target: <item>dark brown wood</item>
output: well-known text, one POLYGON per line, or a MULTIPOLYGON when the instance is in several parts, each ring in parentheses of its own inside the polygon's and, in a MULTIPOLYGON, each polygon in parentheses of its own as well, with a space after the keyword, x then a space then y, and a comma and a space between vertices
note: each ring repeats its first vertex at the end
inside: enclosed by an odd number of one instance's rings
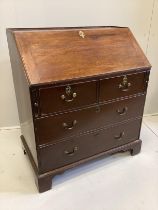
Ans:
POLYGON ((22 142, 23 150, 25 155, 28 155, 30 161, 36 176, 38 175, 38 169, 33 156, 32 157, 32 153, 31 150, 30 150, 26 140, 24 136, 22 134, 20 137, 22 142))
POLYGON ((141 142, 138 144, 133 146, 130 151, 132 156, 139 154, 141 150, 141 146, 142 142, 141 142))
POLYGON ((63 86, 53 87, 48 87, 50 88, 44 87, 39 89, 39 105, 40 115, 43 116, 47 114, 49 114, 60 111, 67 110, 74 108, 83 107, 86 105, 95 104, 97 103, 97 94, 96 81, 90 81, 92 82, 79 83, 70 85, 68 84, 63 86), (66 95, 66 88, 67 88, 70 87, 72 91, 70 95, 66 95), (76 93, 76 98, 73 98, 72 94, 76 93), (65 96, 65 99, 62 99, 61 96, 65 96), (87 92, 88 94, 89 92, 88 97, 87 96, 87 92), (72 100, 71 102, 69 101, 72 100))
POLYGON ((101 80, 100 83, 100 96, 99 100, 101 101, 105 101, 114 99, 122 97, 128 96, 146 91, 148 79, 147 81, 147 74, 148 73, 144 72, 139 73, 119 76, 101 80), (130 84, 128 88, 124 88, 121 86, 123 82, 125 77, 127 78, 127 84, 130 84), (110 92, 109 90, 110 88, 110 92))
POLYGON ((48 190, 51 189, 52 183, 52 179, 53 175, 49 176, 46 175, 42 176, 39 175, 38 169, 35 162, 31 152, 23 135, 22 134, 21 139, 23 147, 24 155, 27 155, 29 159, 34 172, 35 178, 35 182, 38 188, 39 192, 43 192, 48 190))
POLYGON ((37 180, 37 186, 40 193, 50 190, 52 186, 52 180, 53 176, 45 176, 41 177, 39 176, 37 180))
POLYGON ((44 173, 64 166, 88 157, 92 156, 96 154, 128 143, 135 140, 139 139, 139 133, 141 124, 141 120, 135 120, 130 122, 119 125, 114 126, 101 130, 97 130, 91 134, 79 136, 75 136, 74 138, 70 138, 68 141, 64 141, 60 143, 51 146, 47 146, 39 150, 40 162, 40 173, 44 173))
POLYGON ((22 135, 22 139, 24 150, 29 158, 34 170, 36 183, 40 192, 43 192, 51 188, 52 182, 52 178, 68 169, 90 160, 117 152, 130 150, 131 155, 139 154, 141 147, 141 141, 139 138, 143 112, 150 70, 151 66, 128 28, 108 27, 81 27, 79 28, 62 28, 28 29, 7 29, 7 34, 15 88, 18 106, 22 135))
POLYGON ((25 74, 24 66, 23 65, 16 45, 13 33, 12 33, 8 29, 7 33, 7 37, 9 49, 11 65, 12 66, 12 70, 14 85, 15 90, 16 94, 16 99, 18 108, 20 125, 22 134, 25 138, 36 163, 37 166, 38 164, 36 148, 35 139, 34 129, 34 125, 32 116, 32 112, 30 94, 30 90, 29 83, 25 74))
POLYGON ((141 117, 143 113, 144 106, 145 100, 145 95, 141 95, 143 96, 139 96, 125 99, 93 107, 74 111, 63 114, 56 115, 42 118, 35 120, 35 124, 37 131, 37 137, 39 145, 57 142, 70 137, 75 136, 78 134, 86 133, 91 131, 97 129, 104 127, 124 121, 132 118, 141 117), (62 126, 66 122, 67 127, 62 126), (88 123, 87 124, 87 119, 90 119, 88 123), (72 124, 76 121, 76 124, 72 124))
POLYGON ((107 156, 114 154, 118 152, 123 152, 130 151, 130 152, 132 156, 137 154, 141 151, 140 150, 142 142, 141 140, 136 140, 129 143, 112 149, 99 153, 87 158, 81 160, 57 169, 42 174, 38 174, 38 172, 37 172, 35 167, 34 166, 32 156, 30 156, 31 152, 29 152, 29 149, 26 142, 25 144, 22 137, 22 142, 24 143, 24 147, 26 150, 31 164, 35 174, 37 174, 36 176, 36 180, 35 181, 40 193, 44 192, 51 189, 52 185, 52 180, 54 176, 62 173, 67 170, 77 166, 101 157, 104 156, 104 157, 107 156))

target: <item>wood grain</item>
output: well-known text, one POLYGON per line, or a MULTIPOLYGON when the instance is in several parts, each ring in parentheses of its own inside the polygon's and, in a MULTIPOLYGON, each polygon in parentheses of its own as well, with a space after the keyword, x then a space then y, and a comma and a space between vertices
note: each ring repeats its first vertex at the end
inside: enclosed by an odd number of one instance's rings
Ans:
POLYGON ((141 141, 139 138, 144 106, 150 71, 151 66, 132 34, 128 28, 108 27, 86 27, 82 28, 53 28, 31 29, 7 29, 8 44, 10 53, 13 75, 18 107, 22 133, 21 139, 26 152, 34 169, 36 182, 40 192, 43 192, 51 188, 52 180, 53 175, 59 174, 70 168, 103 155, 108 155, 120 151, 130 150, 132 155, 139 154, 141 147, 141 141))
POLYGON ((131 32, 128 28, 101 27, 95 28, 77 28, 63 29, 57 28, 53 29, 36 29, 24 30, 12 29, 14 34, 27 76, 30 84, 45 83, 74 79, 75 78, 88 77, 96 75, 100 75, 112 72, 129 70, 134 69, 142 69, 147 67, 150 68, 150 65, 131 32), (79 31, 84 31, 85 37, 83 38, 79 35, 79 31))
POLYGON ((139 134, 141 123, 141 119, 137 120, 127 122, 129 123, 124 123, 120 125, 110 127, 110 128, 105 129, 97 131, 87 135, 83 135, 78 137, 76 135, 74 138, 70 138, 69 141, 65 141, 51 146, 45 147, 40 149, 39 154, 40 152, 40 173, 44 173, 70 164, 94 155, 110 149, 124 145, 128 143, 136 140, 139 138, 139 134), (120 138, 115 138, 119 136, 123 133, 125 134, 120 138), (76 146, 78 150, 74 151, 74 149, 76 146), (70 154, 65 153, 66 151, 70 154))
POLYGON ((38 142, 37 140, 38 145, 49 145, 60 141, 69 140, 70 137, 78 135, 84 133, 88 133, 91 131, 116 124, 133 118, 142 117, 144 107, 145 99, 145 95, 141 95, 143 96, 139 96, 126 99, 106 104, 97 106, 91 108, 70 112, 64 114, 60 114, 53 116, 42 118, 35 120, 35 124, 37 131, 37 136, 38 142), (66 129, 63 127, 63 123, 67 123, 72 129, 66 129), (73 127, 72 123, 75 119, 78 122, 73 127))

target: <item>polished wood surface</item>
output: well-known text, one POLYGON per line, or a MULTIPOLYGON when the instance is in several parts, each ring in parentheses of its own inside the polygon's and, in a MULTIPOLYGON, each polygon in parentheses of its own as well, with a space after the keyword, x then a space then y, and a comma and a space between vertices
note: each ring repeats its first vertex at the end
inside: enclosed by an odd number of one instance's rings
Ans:
POLYGON ((14 29, 13 31, 16 41, 17 46, 21 56, 25 69, 30 84, 46 83, 74 79, 74 78, 89 77, 96 75, 102 75, 113 72, 144 68, 150 68, 150 65, 136 41, 131 32, 128 28, 102 27, 94 28, 78 28, 62 29, 58 28, 52 29, 30 29, 24 30, 14 29), (80 31, 85 34, 84 39, 80 35, 80 31))
POLYGON ((144 106, 149 78, 149 75, 151 66, 128 28, 110 27, 83 27, 81 28, 10 29, 7 29, 7 35, 18 107, 22 133, 21 137, 24 149, 24 154, 27 154, 33 167, 36 183, 40 192, 43 192, 51 188, 52 177, 63 172, 68 169, 103 155, 108 155, 117 152, 129 150, 133 156, 139 153, 141 148, 141 141, 139 138, 144 106))
POLYGON ((122 97, 124 97, 132 95, 146 91, 148 79, 148 73, 146 72, 140 72, 138 73, 132 74, 126 75, 128 74, 125 74, 121 76, 114 77, 106 79, 102 79, 100 82, 100 95, 99 100, 102 101, 110 100, 122 97), (129 87, 122 87, 124 80, 125 77, 128 85, 129 84, 130 84, 129 87), (111 85, 112 84, 114 85, 111 85))
POLYGON ((7 41, 8 39, 10 57, 12 69, 13 78, 15 91, 16 93, 16 99, 18 107, 19 118, 21 130, 22 135, 25 136, 25 139, 35 161, 36 165, 38 165, 37 155, 35 139, 34 126, 34 124, 32 116, 32 111, 30 93, 29 80, 28 82, 27 78, 24 73, 24 68, 21 60, 19 54, 18 50, 16 47, 16 43, 15 43, 13 34, 8 31, 7 36, 7 41))
POLYGON ((136 120, 126 123, 124 123, 118 126, 113 126, 104 130, 96 130, 98 131, 91 133, 93 134, 83 135, 78 137, 70 138, 69 141, 65 141, 48 147, 42 148, 40 151, 40 173, 44 173, 46 172, 69 164, 94 155, 101 152, 120 146, 128 143, 135 140, 139 139, 139 133, 141 124, 141 120, 136 120))
POLYGON ((143 71, 145 72, 140 71, 139 73, 126 74, 120 75, 118 74, 114 77, 107 77, 103 79, 95 79, 95 81, 91 81, 77 82, 70 84, 69 83, 62 85, 55 86, 55 85, 48 86, 39 88, 38 91, 39 98, 37 104, 38 102, 38 108, 39 116, 44 116, 52 114, 56 112, 63 112, 68 110, 80 108, 96 104, 99 102, 103 102, 109 100, 114 100, 117 98, 119 98, 146 92, 149 74, 149 72, 143 71), (122 85, 125 77, 127 78, 127 83, 131 85, 128 89, 120 88, 119 85, 122 85), (71 94, 68 96, 66 93, 66 89, 67 87, 71 88, 71 94), (72 93, 74 93, 77 95, 73 98, 72 93), (64 101, 61 96, 65 96, 64 101))
POLYGON ((35 126, 37 130, 37 137, 39 145, 46 144, 52 144, 56 142, 62 141, 72 136, 75 136, 83 133, 87 133, 95 129, 98 129, 130 119, 142 116, 144 107, 145 99, 145 95, 135 97, 122 100, 111 103, 106 104, 80 110, 52 116, 44 118, 37 119, 35 122, 35 126), (72 123, 76 121, 76 125, 72 123), (68 124, 65 128, 64 124, 68 124))
POLYGON ((139 139, 123 145, 112 149, 101 152, 94 155, 81 160, 75 162, 59 168, 54 170, 51 170, 48 172, 40 174, 37 168, 35 167, 33 157, 32 159, 32 155, 30 155, 30 151, 28 147, 24 137, 22 136, 21 135, 21 139, 24 146, 26 150, 25 151, 28 156, 29 159, 33 169, 35 176, 35 181, 37 186, 40 193, 50 190, 52 186, 52 178, 57 175, 61 174, 67 170, 85 163, 89 161, 93 161, 95 159, 108 156, 118 152, 124 152, 128 151, 130 152, 132 156, 139 154, 141 147, 142 141, 139 139))
POLYGON ((97 86, 96 81, 90 81, 92 82, 88 82, 82 83, 84 82, 68 85, 70 84, 53 87, 55 86, 49 87, 44 87, 39 89, 39 111, 41 116, 42 116, 56 112, 67 110, 74 108, 83 107, 86 105, 96 104, 97 102, 97 86), (66 94, 66 88, 67 88, 70 87, 72 92, 70 95, 66 94), (76 95, 74 99, 72 95, 74 92, 76 95), (60 98, 65 95, 65 99, 60 98), (88 97, 87 95, 88 92, 88 97))

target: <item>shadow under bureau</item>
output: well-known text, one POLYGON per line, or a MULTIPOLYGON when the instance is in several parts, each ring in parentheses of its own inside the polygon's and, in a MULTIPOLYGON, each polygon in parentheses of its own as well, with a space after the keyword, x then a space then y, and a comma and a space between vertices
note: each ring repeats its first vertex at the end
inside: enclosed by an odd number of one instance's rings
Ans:
POLYGON ((136 41, 129 28, 111 27, 84 27, 80 28, 65 28, 7 29, 7 35, 12 69, 22 135, 21 137, 24 149, 24 153, 27 153, 34 170, 37 185, 41 193, 51 188, 52 177, 63 172, 68 169, 95 158, 123 151, 130 151, 132 155, 139 153, 141 148, 140 131, 147 88, 151 66, 136 41))

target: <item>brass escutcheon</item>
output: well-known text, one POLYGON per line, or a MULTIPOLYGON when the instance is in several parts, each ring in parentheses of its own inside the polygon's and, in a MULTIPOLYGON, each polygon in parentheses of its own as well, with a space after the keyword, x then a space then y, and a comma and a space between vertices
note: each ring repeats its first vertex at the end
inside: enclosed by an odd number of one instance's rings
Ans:
POLYGON ((85 33, 83 31, 79 31, 79 35, 80 37, 85 38, 85 33))

